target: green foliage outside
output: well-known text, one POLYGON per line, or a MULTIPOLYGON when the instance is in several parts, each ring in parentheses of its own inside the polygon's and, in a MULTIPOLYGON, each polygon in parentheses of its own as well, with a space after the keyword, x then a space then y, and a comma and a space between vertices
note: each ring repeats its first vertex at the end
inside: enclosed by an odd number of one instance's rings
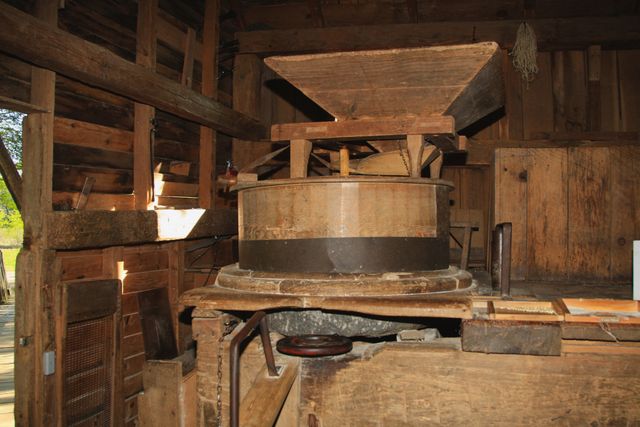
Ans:
MULTIPOLYGON (((16 247, 21 246, 23 233, 23 223, 19 212, 11 196, 3 179, 0 178, 0 246, 5 247, 16 247)), ((22 124, 23 114, 16 112, 0 109, 0 136, 16 165, 19 171, 22 167, 22 124)), ((5 255, 5 263, 8 269, 9 264, 15 264, 15 255, 11 256, 7 252, 5 255), (13 258, 10 262, 8 258, 13 258)))
POLYGON ((10 249, 1 249, 3 257, 3 260, 6 272, 15 272, 17 256, 20 249, 18 248, 12 248, 10 249))

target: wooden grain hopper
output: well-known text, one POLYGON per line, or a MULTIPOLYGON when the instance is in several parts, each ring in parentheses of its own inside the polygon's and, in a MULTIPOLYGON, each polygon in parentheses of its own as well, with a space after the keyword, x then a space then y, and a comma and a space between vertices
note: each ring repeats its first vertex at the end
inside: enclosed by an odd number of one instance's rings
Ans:
POLYGON ((348 120, 417 117, 448 115, 455 117, 455 131, 461 130, 504 105, 504 95, 500 49, 496 43, 487 42, 465 45, 379 50, 291 56, 278 56, 265 58, 266 64, 332 115, 339 121, 348 120))

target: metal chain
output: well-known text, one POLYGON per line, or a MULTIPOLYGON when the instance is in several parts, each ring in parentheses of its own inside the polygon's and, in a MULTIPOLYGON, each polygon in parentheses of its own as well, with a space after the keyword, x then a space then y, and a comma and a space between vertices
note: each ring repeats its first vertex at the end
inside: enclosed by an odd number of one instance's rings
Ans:
POLYGON ((411 173, 402 148, 401 142, 398 139, 397 143, 401 158, 407 172, 408 176, 411 176, 411 173))
POLYGON ((224 329, 218 341, 217 367, 216 404, 216 419, 215 426, 220 427, 222 424, 222 376, 224 341, 225 337, 235 328, 237 321, 233 320, 227 320, 224 324, 224 329))

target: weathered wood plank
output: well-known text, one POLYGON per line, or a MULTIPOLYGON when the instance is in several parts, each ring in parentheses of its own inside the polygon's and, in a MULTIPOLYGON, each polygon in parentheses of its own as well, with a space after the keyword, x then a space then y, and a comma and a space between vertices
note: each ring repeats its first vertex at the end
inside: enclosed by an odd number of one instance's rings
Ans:
POLYGON ((551 54, 547 52, 539 52, 537 58, 537 62, 539 70, 532 82, 525 83, 522 92, 522 112, 524 135, 524 139, 530 139, 532 135, 538 132, 551 132, 554 128, 553 122, 554 118, 552 104, 553 106, 552 80, 551 59, 551 54))
POLYGON ((558 356, 561 352, 561 328, 559 323, 527 322, 484 320, 465 320, 462 324, 462 350, 470 352, 505 354, 537 355, 546 356, 558 356))
POLYGON ((309 159, 312 149, 312 145, 311 141, 304 139, 292 139, 290 145, 290 178, 302 178, 307 177, 309 159))
POLYGON ((495 152, 495 215, 494 226, 504 222, 511 222, 513 227, 512 244, 511 274, 513 279, 524 279, 527 274, 527 192, 528 169, 530 165, 528 149, 500 149, 495 152))
POLYGON ((593 280, 609 278, 610 262, 610 218, 611 213, 610 168, 609 150, 604 148, 570 148, 568 158, 568 215, 570 219, 568 223, 568 268, 569 278, 593 280))
MULTIPOLYGON (((294 29, 290 30, 271 30, 244 32, 237 33, 240 53, 264 53, 325 52, 380 49, 460 44, 484 41, 496 41, 503 48, 509 48, 513 46, 517 29, 522 20, 518 19, 508 20, 473 22, 454 21, 413 24, 353 26, 347 27, 294 29)), ((636 41, 640 40, 637 30, 639 19, 636 15, 620 17, 589 17, 528 20, 536 32, 539 49, 552 50, 571 47, 583 48, 598 42, 603 45, 636 41)))
POLYGON ((635 131, 640 130, 640 94, 640 52, 636 50, 621 51, 617 51, 618 63, 619 93, 620 99, 620 113, 622 130, 635 131))
POLYGON ((326 122, 312 122, 276 124, 271 127, 271 141, 286 141, 296 139, 306 139, 310 140, 319 139, 325 140, 330 139, 359 139, 371 137, 404 137, 410 134, 418 134, 423 135, 436 134, 455 135, 455 122, 452 116, 423 116, 419 117, 413 117, 386 119, 369 119, 326 122))
POLYGON ((216 235, 231 235, 237 233, 237 211, 230 209, 211 210, 195 209, 181 210, 135 211, 114 211, 51 212, 45 217, 49 228, 46 240, 48 247, 59 249, 69 249, 99 247, 135 244, 164 241, 208 237, 216 235))
POLYGON ((571 354, 561 357, 520 356, 463 352, 436 342, 432 344, 391 343, 367 345, 354 349, 351 355, 327 360, 304 360, 301 377, 301 419, 305 420, 313 412, 323 425, 361 425, 363 420, 381 425, 462 425, 547 425, 560 422, 570 425, 580 425, 616 423, 632 423, 640 417, 640 370, 636 362, 640 359, 634 355, 571 354), (497 410, 497 402, 508 402, 497 410))
POLYGON ((640 229, 640 216, 637 209, 640 204, 640 147, 613 147, 609 149, 610 161, 610 194, 611 214, 610 254, 611 258, 610 279, 617 281, 629 281, 632 274, 632 241, 638 238, 640 229))
POLYGON ((506 139, 524 139, 523 97, 523 81, 521 76, 515 69, 512 63, 512 59, 506 50, 503 53, 503 68, 505 83, 505 101, 506 123, 505 135, 506 139))
POLYGON ((608 51, 606 50, 601 52, 600 100, 601 102, 601 130, 606 131, 618 131, 622 130, 620 115, 620 100, 617 51, 608 51))
POLYGON ((5 4, 0 4, 0 26, 5 30, 0 34, 1 50, 42 67, 50 69, 66 76, 147 104, 184 118, 235 136, 259 140, 266 137, 267 131, 259 122, 229 108, 214 100, 198 94, 180 84, 121 58, 106 49, 72 35, 61 30, 49 27, 31 16, 5 4), (108 74, 102 71, 108 69, 108 74))
POLYGON ((567 232, 569 219, 567 209, 568 202, 567 185, 567 149, 533 149, 529 151, 530 159, 527 176, 527 279, 556 280, 566 279, 567 274, 567 232))
POLYGON ((240 406, 240 412, 239 425, 250 427, 257 427, 269 425, 273 425, 276 421, 279 413, 291 389, 292 385, 298 374, 299 359, 291 358, 289 362, 283 366, 283 370, 278 377, 269 377, 266 367, 261 370, 256 377, 251 387, 245 396, 240 406), (264 398, 269 395, 269 399, 264 398))
MULTIPOLYGON (((237 111, 241 112, 252 118, 256 118, 260 117, 261 94, 262 82, 262 62, 258 56, 254 55, 236 55, 234 59, 233 88, 233 108, 237 111)), ((239 171, 254 160, 270 152, 271 148, 269 144, 256 143, 256 138, 244 138, 242 139, 234 139, 232 146, 232 156, 234 164, 239 171)))

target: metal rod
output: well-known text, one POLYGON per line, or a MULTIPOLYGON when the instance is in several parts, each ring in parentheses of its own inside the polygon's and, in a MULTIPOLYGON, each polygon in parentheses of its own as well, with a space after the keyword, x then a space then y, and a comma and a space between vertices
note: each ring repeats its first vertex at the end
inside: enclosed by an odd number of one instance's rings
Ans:
POLYGON ((512 223, 503 223, 502 228, 503 234, 502 238, 501 265, 501 279, 500 288, 502 297, 510 297, 510 278, 511 256, 512 230, 512 223))
POLYGON ((234 337, 231 341, 230 346, 230 427, 238 427, 239 423, 240 387, 239 365, 240 355, 240 346, 245 339, 259 326, 268 371, 270 376, 278 376, 269 335, 268 325, 265 311, 258 311, 252 316, 234 337))
POLYGON ((503 245, 502 241, 503 237, 503 229, 502 224, 497 224, 493 232, 492 239, 491 262, 491 281, 493 290, 499 290, 502 276, 501 272, 502 268, 502 251, 503 245))
POLYGON ((278 376, 277 368, 276 368, 274 356, 270 339, 268 325, 266 315, 261 318, 259 325, 260 327, 260 333, 269 376, 278 376))

